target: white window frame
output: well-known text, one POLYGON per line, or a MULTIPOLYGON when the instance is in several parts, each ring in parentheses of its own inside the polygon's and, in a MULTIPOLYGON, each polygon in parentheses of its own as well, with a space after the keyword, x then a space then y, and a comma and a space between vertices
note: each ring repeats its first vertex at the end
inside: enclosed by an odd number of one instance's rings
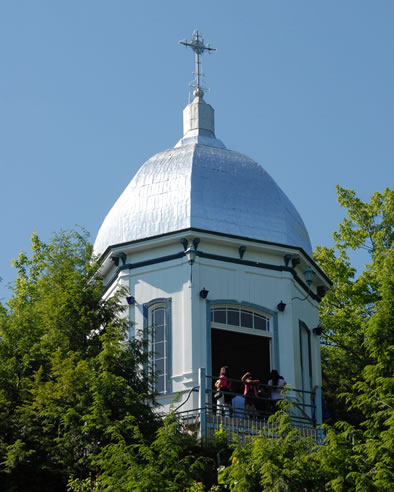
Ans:
POLYGON ((211 328, 224 330, 266 337, 272 339, 272 316, 266 312, 250 307, 239 304, 212 304, 210 307, 210 320, 211 328), (267 324, 267 330, 246 327, 241 325, 241 313, 242 311, 254 314, 265 319, 267 324), (240 319, 239 325, 224 323, 220 323, 213 321, 213 313, 215 309, 226 309, 226 318, 228 321, 228 310, 232 311, 237 310, 240 312, 239 320, 240 319))
POLYGON ((150 361, 153 378, 152 389, 157 395, 162 396, 171 393, 171 298, 154 299, 143 305, 144 313, 144 328, 145 336, 149 342, 149 350, 150 361), (155 339, 156 330, 154 317, 155 313, 158 309, 163 310, 163 324, 157 328, 163 327, 163 341, 156 342, 155 339), (159 387, 159 382, 156 375, 155 364, 157 360, 163 360, 164 372, 158 377, 163 379, 163 387, 159 387), (159 352, 164 356, 156 358, 157 353, 154 346, 157 343, 163 343, 163 350, 159 352))
POLYGON ((301 386, 303 391, 302 395, 302 399, 305 404, 309 402, 310 397, 306 395, 307 394, 303 392, 312 392, 312 374, 313 370, 312 365, 312 356, 311 337, 311 333, 308 327, 303 321, 299 321, 299 349, 300 357, 301 379, 301 386))

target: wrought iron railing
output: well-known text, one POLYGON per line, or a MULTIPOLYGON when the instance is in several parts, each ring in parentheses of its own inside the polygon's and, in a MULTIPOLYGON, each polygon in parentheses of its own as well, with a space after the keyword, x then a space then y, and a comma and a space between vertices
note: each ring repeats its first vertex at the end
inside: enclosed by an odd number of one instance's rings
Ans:
MULTIPOLYGON (((272 387, 265 385, 259 385, 259 391, 255 401, 256 409, 250 409, 234 408, 230 405, 226 407, 219 406, 215 403, 214 394, 217 391, 214 384, 218 377, 206 376, 205 371, 202 367, 199 371, 199 385, 190 389, 189 394, 185 396, 184 400, 175 410, 179 417, 185 433, 197 435, 203 438, 211 438, 220 429, 224 429, 228 436, 237 436, 238 441, 244 437, 257 434, 262 431, 271 437, 276 437, 275 427, 268 421, 268 417, 274 413, 276 409, 269 391, 272 387), (181 408, 188 401, 193 391, 198 391, 198 408, 186 411, 181 408)), ((300 431, 302 435, 311 437, 317 442, 321 440, 321 432, 317 427, 322 423, 321 414, 321 392, 319 387, 312 392, 288 387, 284 391, 284 397, 289 401, 288 410, 291 421, 300 431)), ((235 385, 241 386, 241 380, 229 379, 235 385)), ((236 397, 239 393, 230 391, 226 393, 232 397, 236 397)))
MULTIPOLYGON (((203 437, 207 439, 213 438, 218 431, 224 431, 228 439, 234 441, 241 442, 253 436, 262 434, 268 437, 277 438, 278 434, 277 426, 267 418, 260 416, 257 418, 247 418, 232 416, 227 417, 216 413, 207 406, 203 409, 200 408, 182 412, 178 412, 178 417, 183 429, 184 434, 196 437, 203 437)), ((322 431, 317 427, 303 423, 295 423, 298 430, 303 437, 309 437, 318 443, 322 443, 323 437, 322 431)))

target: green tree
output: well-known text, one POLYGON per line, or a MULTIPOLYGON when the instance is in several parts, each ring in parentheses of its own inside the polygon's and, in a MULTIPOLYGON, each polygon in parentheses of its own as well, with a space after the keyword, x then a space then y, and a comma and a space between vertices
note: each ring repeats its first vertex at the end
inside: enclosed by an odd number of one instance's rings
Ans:
POLYGON ((327 435, 323 446, 314 446, 306 440, 293 428, 286 415, 276 414, 272 422, 276 429, 274 439, 263 434, 254 438, 244 446, 234 448, 231 464, 223 469, 219 476, 220 481, 227 489, 241 491, 280 491, 284 490, 327 491, 390 491, 394 480, 394 380, 393 376, 394 358, 393 302, 394 294, 394 192, 387 188, 383 194, 375 193, 369 203, 362 202, 353 191, 338 188, 339 203, 347 208, 348 215, 334 234, 335 248, 317 247, 315 258, 334 283, 321 304, 321 319, 324 329, 322 353, 322 366, 330 410, 337 422, 335 427, 325 427, 327 435), (366 250, 371 260, 358 277, 350 262, 349 251, 366 250))
POLYGON ((144 348, 141 342, 135 341, 126 342, 129 323, 125 320, 119 295, 107 300, 102 300, 102 283, 97 273, 97 265, 91 262, 92 249, 85 234, 63 231, 46 244, 33 234, 31 260, 25 253, 21 253, 15 263, 17 275, 12 298, 0 312, 0 478, 3 490, 65 490, 69 475, 84 478, 99 471, 92 461, 107 444, 117 439, 129 445, 136 441, 136 434, 150 440, 157 427, 149 391, 149 375, 144 370, 144 348))
MULTIPOLYGON (((94 264, 90 262, 91 248, 85 237, 74 233, 61 233, 46 245, 33 235, 31 260, 23 252, 15 262, 18 272, 13 298, 0 311, 0 478, 4 490, 65 490, 68 479, 68 490, 206 490, 215 482, 215 455, 226 447, 223 442, 203 444, 183 435, 179 423, 170 415, 161 427, 156 425, 148 384, 151 375, 144 373, 144 346, 137 341, 125 343, 128 324, 122 317, 122 306, 117 297, 103 301, 102 286, 94 264)), ((213 485, 211 490, 253 490, 360 491, 389 490, 394 481, 393 336, 394 253, 393 249, 394 195, 391 190, 374 194, 368 204, 359 200, 353 191, 338 188, 339 201, 349 212, 334 236, 335 248, 317 247, 315 258, 335 283, 321 304, 321 320, 325 330, 323 337, 323 369, 330 410, 338 423, 327 431, 326 444, 317 447, 293 428, 286 412, 281 411, 273 417, 265 433, 235 447, 230 462, 219 471, 219 486, 213 485), (367 249, 371 261, 358 277, 350 262, 349 250, 367 249)))
MULTIPOLYGON (((394 287, 394 191, 387 189, 383 194, 375 193, 369 203, 362 202, 353 191, 338 188, 339 203, 347 208, 348 217, 344 219, 334 237, 338 255, 331 249, 321 247, 316 250, 316 259, 335 284, 322 303, 320 316, 325 329, 322 368, 331 404, 330 409, 344 430, 344 435, 352 445, 352 455, 347 462, 351 464, 344 476, 354 484, 354 490, 388 490, 394 482, 394 399, 393 395, 394 383, 393 373, 394 361, 394 320, 393 309, 394 287), (361 249, 368 253, 370 262, 356 279, 354 270, 350 265, 348 251, 361 249)), ((335 453, 338 449, 333 443, 325 448, 326 454, 335 453)))
POLYGON ((269 418, 266 428, 262 430, 260 434, 243 443, 237 444, 234 448, 230 463, 227 467, 222 467, 219 473, 219 482, 225 489, 242 492, 277 491, 321 490, 322 480, 320 470, 320 465, 317 455, 313 450, 315 446, 312 439, 303 437, 298 429, 292 425, 285 404, 283 409, 269 418))
MULTIPOLYGON (((333 235, 335 246, 331 248, 323 246, 317 247, 314 254, 316 260, 333 282, 333 286, 327 293, 320 306, 320 319, 324 329, 322 337, 322 366, 326 398, 334 421, 345 420, 356 425, 360 424, 364 417, 358 407, 348 405, 344 400, 338 400, 339 394, 352 393, 353 387, 366 367, 376 363, 375 353, 366 339, 370 324, 380 310, 381 299, 387 297, 385 284, 386 278, 391 275, 389 262, 392 255, 394 212, 394 191, 387 189, 383 194, 375 193, 369 203, 363 202, 357 197, 354 191, 337 187, 339 203, 347 209, 347 216, 333 235), (349 257, 350 252, 357 253, 362 252, 369 257, 369 262, 357 277, 349 257)), ((392 341, 392 335, 386 332, 384 352, 392 341)))
POLYGON ((156 437, 152 443, 145 443, 141 437, 139 444, 129 444, 123 440, 119 440, 104 447, 102 451, 95 461, 101 471, 96 483, 98 490, 116 490, 120 492, 135 491, 157 491, 208 490, 212 484, 216 483, 216 455, 218 447, 223 445, 220 441, 207 443, 198 442, 195 438, 185 435, 181 425, 174 414, 169 414, 164 420, 163 426, 158 429, 156 437))

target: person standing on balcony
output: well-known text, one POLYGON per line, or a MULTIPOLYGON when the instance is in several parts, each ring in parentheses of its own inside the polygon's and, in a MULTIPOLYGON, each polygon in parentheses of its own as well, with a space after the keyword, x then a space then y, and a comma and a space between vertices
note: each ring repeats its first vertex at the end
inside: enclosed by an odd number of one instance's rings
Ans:
POLYGON ((286 386, 286 382, 282 376, 280 376, 277 370, 272 370, 270 374, 270 379, 267 384, 271 387, 271 399, 273 403, 273 411, 276 411, 280 409, 278 402, 284 399, 283 390, 286 386))
POLYGON ((230 416, 230 407, 231 409, 232 395, 228 393, 231 392, 231 381, 229 381, 230 375, 230 371, 228 366, 221 366, 219 378, 216 382, 215 385, 217 392, 219 395, 216 401, 217 405, 218 413, 226 416, 230 416))
POLYGON ((232 416, 236 418, 239 418, 244 419, 245 417, 245 399, 243 395, 241 394, 242 392, 241 388, 237 388, 236 395, 232 400, 232 409, 233 411, 232 416))
POLYGON ((253 415, 256 411, 256 405, 258 394, 257 386, 261 381, 253 378, 252 374, 248 371, 242 376, 241 380, 244 385, 244 393, 245 401, 246 417, 249 413, 249 409, 251 409, 253 415))

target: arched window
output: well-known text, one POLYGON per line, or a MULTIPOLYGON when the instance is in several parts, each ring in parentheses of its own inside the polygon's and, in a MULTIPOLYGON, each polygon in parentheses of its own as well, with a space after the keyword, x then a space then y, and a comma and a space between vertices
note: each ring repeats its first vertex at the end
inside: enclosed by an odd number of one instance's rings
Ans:
POLYGON ((303 391, 312 391, 312 375, 311 352, 311 340, 310 331, 307 326, 304 322, 300 321, 299 324, 300 348, 300 360, 302 383, 302 387, 303 391))
POLYGON ((239 379, 248 370, 262 380, 267 380, 273 363, 278 360, 273 343, 275 332, 274 313, 268 313, 256 306, 244 304, 234 304, 230 302, 221 301, 210 305, 210 335, 209 339, 210 347, 210 361, 207 366, 211 366, 212 375, 218 375, 222 365, 228 365, 231 369, 232 378, 239 379))
POLYGON ((229 325, 233 327, 246 328, 255 330, 270 331, 270 317, 255 311, 251 309, 241 308, 230 306, 214 306, 211 310, 211 322, 220 325, 229 325))
POLYGON ((152 371, 154 380, 154 392, 162 395, 170 392, 170 376, 171 364, 170 357, 171 309, 171 299, 157 299, 145 304, 144 305, 144 328, 149 341, 149 349, 151 356, 152 371))
POLYGON ((167 391, 166 383, 168 375, 168 359, 167 355, 168 337, 168 333, 166 317, 166 310, 164 306, 153 308, 151 313, 152 321, 152 351, 153 371, 155 379, 155 388, 157 393, 166 393, 167 391))

